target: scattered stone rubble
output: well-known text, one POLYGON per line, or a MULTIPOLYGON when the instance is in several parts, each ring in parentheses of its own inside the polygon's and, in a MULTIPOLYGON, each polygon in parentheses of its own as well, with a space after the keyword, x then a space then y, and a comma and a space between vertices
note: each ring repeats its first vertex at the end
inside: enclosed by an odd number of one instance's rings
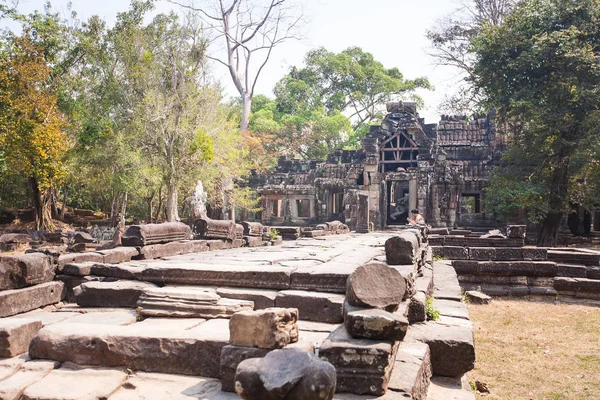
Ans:
POLYGON ((477 290, 492 296, 550 297, 566 300, 573 298, 600 300, 600 277, 597 273, 600 262, 600 253, 591 250, 567 248, 542 248, 525 246, 524 240, 526 233, 525 225, 507 226, 507 235, 503 238, 486 238, 465 230, 461 234, 437 235, 430 235, 429 240, 434 255, 448 259, 458 274, 458 279, 464 291, 477 290))
MULTIPOLYGON (((35 399, 84 398, 131 399, 150 393, 158 398, 180 398, 184 391, 208 399, 234 399, 237 385, 247 398, 313 398, 360 399, 362 395, 422 399, 427 399, 432 375, 459 378, 474 365, 472 330, 453 269, 442 262, 434 263, 423 231, 407 230, 398 236, 410 238, 402 256, 399 246, 386 246, 386 241, 397 242, 393 234, 336 234, 308 237, 276 247, 255 247, 233 248, 241 230, 235 226, 235 239, 165 239, 141 229, 135 236, 144 246, 124 246, 109 250, 62 254, 55 257, 38 252, 27 256, 46 257, 59 279, 0 292, 0 298, 18 299, 13 292, 30 290, 47 284, 61 287, 58 297, 8 312, 10 324, 0 328, 0 346, 11 358, 0 360, 0 394, 5 381, 11 389, 35 399), (144 248, 172 249, 187 242, 194 252, 167 253, 156 259, 144 259, 144 248), (426 298, 433 295, 443 317, 438 322, 425 321, 426 298), (78 304, 45 311, 29 310, 58 302, 68 293, 78 304), (67 390, 64 380, 90 382, 88 393, 67 390), (386 258, 386 247, 392 248, 408 263, 394 265, 386 258), (19 358, 26 350, 32 361, 19 358), (280 363, 294 368, 273 368, 280 363), (221 246, 229 251, 213 251, 221 246), (122 373, 126 367, 135 373, 122 373), (87 257, 72 258, 76 253, 87 257), (53 386, 44 393, 43 386, 53 386)), ((243 237, 263 238, 266 228, 253 223, 241 225, 243 237)), ((0 303, 3 312, 19 302, 0 303)))

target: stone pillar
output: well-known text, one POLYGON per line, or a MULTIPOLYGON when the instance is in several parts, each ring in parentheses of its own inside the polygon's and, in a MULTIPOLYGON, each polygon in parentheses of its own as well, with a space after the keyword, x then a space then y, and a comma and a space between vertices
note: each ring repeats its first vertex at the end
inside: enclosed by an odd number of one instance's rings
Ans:
POLYGON ((409 210, 411 210, 417 208, 418 192, 417 179, 415 178, 411 178, 409 182, 409 210))
POLYGON ((357 221, 356 232, 361 233, 369 233, 369 196, 364 194, 358 194, 358 210, 357 221))

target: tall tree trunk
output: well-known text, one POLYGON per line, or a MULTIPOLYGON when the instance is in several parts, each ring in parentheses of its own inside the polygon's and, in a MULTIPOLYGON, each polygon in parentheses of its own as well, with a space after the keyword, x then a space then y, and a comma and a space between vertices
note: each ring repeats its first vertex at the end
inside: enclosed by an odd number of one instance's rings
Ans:
POLYGON ((127 191, 126 191, 123 197, 120 213, 120 217, 119 220, 125 220, 126 215, 127 203, 128 199, 128 195, 127 191))
POLYGON ((68 188, 66 185, 63 190, 63 200, 61 210, 59 217, 59 220, 64 221, 65 216, 65 212, 67 205, 68 188))
POLYGON ((567 198, 568 190, 568 173, 570 158, 568 157, 557 156, 555 167, 551 178, 549 208, 551 210, 546 216, 539 230, 538 235, 537 246, 551 247, 556 245, 558 234, 563 213, 564 204, 567 198))
POLYGON ((156 215, 154 219, 155 224, 159 220, 163 206, 163 200, 162 189, 162 185, 159 189, 158 198, 159 203, 158 204, 156 212, 156 215))
POLYGON ((146 197, 147 207, 147 223, 152 223, 153 219, 153 204, 154 194, 153 192, 150 196, 146 197))
POLYGON ((166 206, 166 221, 171 222, 179 221, 178 210, 178 194, 177 189, 175 185, 170 182, 167 186, 168 191, 167 195, 166 206))
POLYGON ((246 131, 248 127, 251 112, 251 108, 252 98, 249 94, 245 93, 242 96, 242 117, 241 121, 240 128, 242 131, 246 131))
POLYGON ((29 177, 28 179, 32 192, 32 196, 36 226, 36 230, 41 230, 50 231, 54 230, 54 225, 52 224, 51 209, 51 193, 49 188, 44 193, 40 190, 36 177, 29 177))
POLYGON ((58 201, 58 195, 54 189, 50 188, 49 191, 50 197, 51 217, 54 219, 58 219, 59 217, 58 209, 57 205, 58 201))

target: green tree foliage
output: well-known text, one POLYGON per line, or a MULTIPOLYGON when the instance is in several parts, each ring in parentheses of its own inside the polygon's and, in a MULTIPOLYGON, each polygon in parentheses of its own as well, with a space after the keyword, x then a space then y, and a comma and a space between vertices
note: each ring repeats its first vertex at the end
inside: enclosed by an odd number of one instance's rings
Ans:
MULTIPOLYGON (((474 42, 476 59, 473 69, 473 83, 488 101, 488 105, 495 105, 503 119, 515 125, 513 146, 505 158, 515 172, 495 180, 506 183, 493 185, 488 197, 495 196, 502 198, 504 190, 513 185, 524 188, 521 192, 528 193, 532 190, 541 196, 540 202, 545 204, 541 211, 545 210, 538 241, 540 245, 551 245, 555 243, 560 221, 568 205, 575 184, 595 171, 597 161, 592 162, 597 154, 600 98, 600 3, 594 0, 531 0, 519 3, 501 26, 488 26, 474 42)), ((506 201, 513 201, 509 195, 506 201)))
POLYGON ((339 53, 334 53, 322 48, 311 51, 306 55, 305 62, 306 66, 300 69, 295 67, 277 84, 274 91, 277 98, 279 111, 288 114, 297 114, 323 107, 326 115, 338 112, 348 116, 353 122, 353 130, 363 136, 368 130, 368 125, 379 122, 385 114, 384 106, 389 101, 410 96, 419 100, 414 91, 421 88, 430 89, 431 87, 427 79, 422 77, 411 80, 405 79, 397 68, 386 68, 370 54, 357 47, 351 47, 339 53))

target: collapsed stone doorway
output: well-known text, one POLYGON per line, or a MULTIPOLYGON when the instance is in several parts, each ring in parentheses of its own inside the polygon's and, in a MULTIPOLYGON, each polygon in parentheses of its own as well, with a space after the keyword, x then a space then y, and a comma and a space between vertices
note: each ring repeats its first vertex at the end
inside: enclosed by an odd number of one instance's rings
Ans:
POLYGON ((408 179, 401 181, 387 181, 387 214, 386 225, 406 225, 410 210, 410 187, 408 179))

